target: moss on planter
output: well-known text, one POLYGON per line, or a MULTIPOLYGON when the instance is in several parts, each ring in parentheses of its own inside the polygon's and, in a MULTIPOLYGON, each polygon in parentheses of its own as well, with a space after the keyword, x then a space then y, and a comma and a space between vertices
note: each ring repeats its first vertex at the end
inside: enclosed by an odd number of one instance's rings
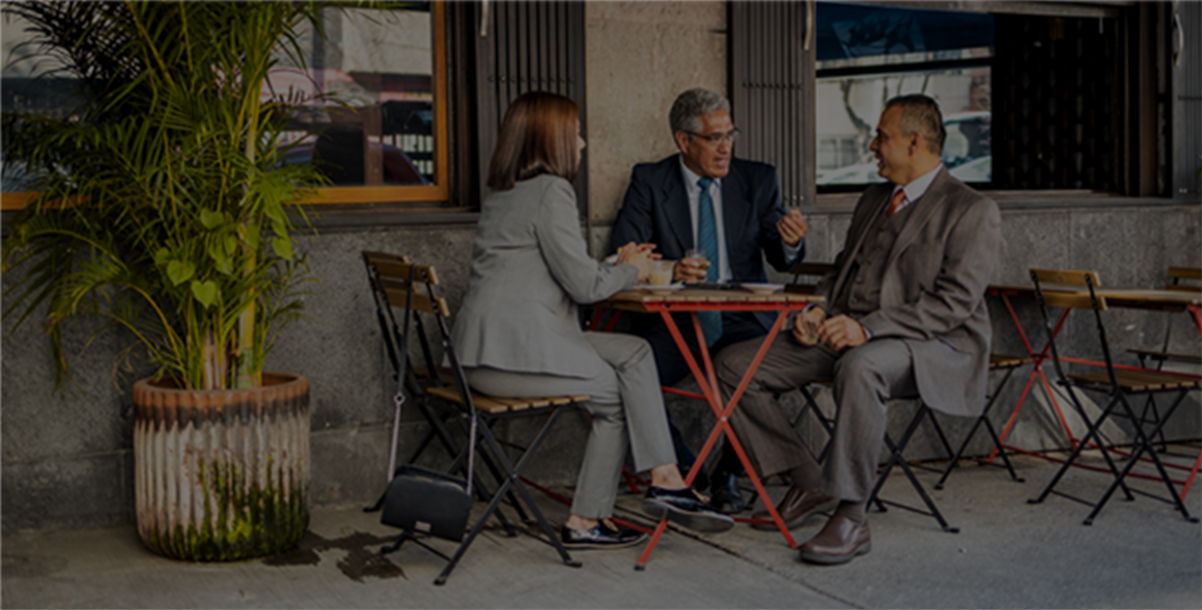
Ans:
POLYGON ((307 529, 309 514, 306 498, 307 492, 303 485, 296 485, 286 491, 273 479, 269 468, 267 487, 247 486, 239 465, 219 462, 206 466, 202 461, 200 471, 200 486, 208 495, 203 522, 199 529, 195 523, 175 526, 169 540, 163 541, 155 531, 155 545, 166 554, 176 558, 201 561, 229 561, 269 555, 286 550, 297 544, 307 529), (212 513, 214 502, 217 506, 216 519, 212 513))

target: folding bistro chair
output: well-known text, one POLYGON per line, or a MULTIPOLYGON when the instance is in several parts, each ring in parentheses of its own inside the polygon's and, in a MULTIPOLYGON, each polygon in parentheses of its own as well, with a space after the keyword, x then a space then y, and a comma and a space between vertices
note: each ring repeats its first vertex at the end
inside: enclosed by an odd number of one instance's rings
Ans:
MULTIPOLYGON (((571 558, 524 485, 521 474, 557 419, 563 407, 588 400, 588 395, 524 398, 501 398, 485 396, 471 391, 451 342, 449 321, 450 311, 445 299, 436 295, 437 276, 432 266, 412 265, 402 256, 365 252, 364 256, 378 303, 388 303, 386 315, 380 314, 381 319, 391 322, 392 329, 397 328, 390 309, 403 308, 405 316, 430 315, 434 319, 449 367, 441 370, 433 366, 428 347, 423 344, 429 370, 435 371, 424 393, 442 400, 454 411, 456 418, 469 428, 477 418, 481 424, 475 430, 475 444, 483 445, 482 460, 498 468, 500 485, 488 501, 488 505, 434 582, 442 585, 490 518, 495 516, 508 531, 513 532, 499 508, 502 500, 509 497, 511 505, 527 523, 537 524, 565 564, 578 568, 581 564, 571 558), (514 464, 491 431, 497 422, 518 417, 540 416, 545 418, 539 431, 514 464), (449 375, 451 386, 442 385, 449 375), (523 506, 534 518, 526 518, 523 506)), ((451 472, 472 471, 466 465, 474 447, 458 448, 451 472)), ((401 364, 405 362, 406 337, 402 334, 394 349, 401 364)), ((394 422, 393 456, 390 460, 390 477, 393 472, 399 415, 394 422)), ((450 451, 456 448, 453 439, 436 434, 450 451)), ((432 424, 440 418, 427 416, 432 424)))
MULTIPOLYGON (((1014 481, 1023 482, 1023 478, 1017 475, 1000 440, 996 430, 989 419, 990 410, 1016 369, 1031 362, 1031 358, 990 354, 989 372, 1004 371, 1004 374, 991 393, 986 396, 986 404, 980 416, 978 417, 959 448, 956 452, 934 488, 940 491, 953 469, 959 467, 964 452, 979 428, 984 427, 992 441, 995 453, 1000 456, 1005 467, 1014 481)), ((977 464, 999 466, 987 458, 978 458, 977 464)))
MULTIPOLYGON (((1182 362, 1197 365, 1202 363, 1202 356, 1192 354, 1170 353, 1169 350, 1173 327, 1173 317, 1167 320, 1163 344, 1160 350, 1129 349, 1128 352, 1137 357, 1142 368, 1154 368, 1148 364, 1153 363, 1155 370, 1163 370, 1164 365, 1169 362, 1182 362)), ((1165 290, 1197 292, 1200 286, 1182 284, 1180 280, 1202 281, 1202 268, 1170 267, 1168 274, 1169 280, 1165 290)), ((1159 422, 1160 416, 1153 395, 1149 394, 1140 417, 1141 424, 1159 422)), ((1167 445, 1162 430, 1159 435, 1160 439, 1161 451, 1167 451, 1167 445)))
MULTIPOLYGON (((406 389, 411 397, 425 397, 428 384, 441 385, 453 382, 449 369, 435 367, 421 313, 431 314, 433 303, 428 296, 413 294, 413 301, 405 300, 410 293, 405 287, 411 278, 399 274, 408 272, 408 256, 368 251, 363 251, 362 255, 371 287, 376 317, 398 389, 398 395, 406 389), (393 307, 406 308, 405 323, 412 323, 425 363, 423 367, 411 366, 408 356, 408 324, 403 332, 393 313, 393 307)), ((415 404, 430 427, 417 447, 403 465, 415 464, 433 440, 438 440, 449 456, 457 457, 462 449, 446 425, 446 421, 458 414, 436 410, 429 400, 415 400, 415 404)), ((394 476, 399 467, 397 460, 400 419, 399 405, 394 414, 393 438, 391 442, 386 483, 394 476)), ((428 279, 433 286, 438 284, 437 276, 431 268, 418 266, 414 269, 420 279, 428 279)), ((483 454, 481 459, 497 481, 503 480, 499 469, 488 454, 483 454)), ((473 490, 481 500, 487 501, 492 498, 478 477, 473 479, 473 490)), ((376 503, 364 509, 365 513, 380 511, 386 497, 382 493, 376 503)), ((510 502, 524 522, 530 521, 519 504, 511 495, 510 502)), ((516 537, 516 531, 501 515, 500 519, 507 534, 516 537)), ((466 465, 460 462, 453 474, 466 474, 466 465)))
POLYGON ((1136 370, 1116 367, 1111 358, 1101 313, 1107 309, 1106 299, 1095 292, 1100 283, 1095 271, 1031 269, 1031 276, 1046 328, 1059 385, 1064 387, 1074 407, 1087 424, 1087 432, 1039 496, 1028 501, 1039 504, 1052 492, 1093 507, 1083 523, 1089 525, 1117 488, 1122 488, 1127 499, 1134 499, 1132 491, 1158 499, 1164 498, 1129 488, 1123 481, 1143 454, 1147 453, 1169 492, 1170 502, 1192 523, 1198 519, 1190 516, 1163 464, 1150 442, 1181 403, 1188 392, 1199 387, 1199 379, 1150 370, 1136 370), (1048 311, 1049 307, 1092 309, 1094 316, 1099 344, 1104 360, 1106 370, 1067 374, 1062 365, 1048 311), (1057 483, 1092 441, 1099 448, 1114 479, 1100 498, 1092 503, 1055 490, 1057 483), (1112 415, 1121 414, 1134 422, 1135 448, 1120 472, 1099 434, 1100 427, 1112 415), (1149 433, 1145 433, 1144 425, 1136 416, 1129 397, 1163 392, 1174 395, 1171 405, 1149 433), (1109 399, 1099 416, 1091 420, 1084 410, 1075 389, 1096 393, 1109 399), (1044 290, 1047 284, 1058 284, 1070 287, 1077 291, 1044 290))

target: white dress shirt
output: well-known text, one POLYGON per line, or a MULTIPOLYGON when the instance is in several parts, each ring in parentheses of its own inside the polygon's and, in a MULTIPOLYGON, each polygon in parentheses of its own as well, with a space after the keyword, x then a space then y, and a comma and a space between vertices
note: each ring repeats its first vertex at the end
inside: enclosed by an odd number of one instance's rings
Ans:
MULTIPOLYGON (((722 201, 722 178, 713 178, 709 189, 715 217, 718 243, 718 282, 727 282, 732 279, 727 252, 722 201)), ((698 238, 699 200, 701 189, 697 183, 702 177, 691 171, 685 164, 681 155, 680 164, 687 192, 694 248, 698 238)), ((794 259, 802 247, 802 241, 796 246, 788 246, 781 238, 786 260, 790 261, 794 259)))
POLYGON ((935 179, 943 166, 942 162, 932 170, 913 180, 908 184, 904 186, 896 185, 891 195, 891 197, 896 195, 897 191, 900 189, 905 191, 905 196, 895 211, 895 213, 900 211, 923 196, 935 179))

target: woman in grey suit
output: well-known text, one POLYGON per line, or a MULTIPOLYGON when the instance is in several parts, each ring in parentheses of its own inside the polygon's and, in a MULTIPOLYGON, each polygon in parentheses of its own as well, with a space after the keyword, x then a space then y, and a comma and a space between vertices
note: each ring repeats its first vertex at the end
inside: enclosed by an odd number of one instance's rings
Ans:
POLYGON ((534 91, 521 96, 508 108, 490 166, 488 185, 492 191, 483 204, 473 249, 468 290, 454 325, 453 342, 472 388, 497 397, 588 393, 592 426, 570 516, 560 534, 568 548, 615 548, 636 544, 646 535, 617 526, 610 520, 624 458, 629 446, 637 471, 650 471, 652 485, 644 502, 645 511, 701 531, 722 531, 734 526, 730 517, 707 508, 703 497, 685 485, 675 461, 652 352, 644 340, 630 335, 581 332, 577 315, 577 305, 599 302, 647 277, 652 245, 627 244, 613 266, 590 259, 579 228, 573 185, 583 147, 576 104, 562 96, 534 91))

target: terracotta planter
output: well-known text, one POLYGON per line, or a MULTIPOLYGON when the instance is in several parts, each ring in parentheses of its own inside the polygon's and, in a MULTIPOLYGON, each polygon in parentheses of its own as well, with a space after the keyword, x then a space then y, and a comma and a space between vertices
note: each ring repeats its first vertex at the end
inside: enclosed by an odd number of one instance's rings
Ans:
POLYGON ((140 536, 147 547, 171 558, 208 561, 225 561, 267 555, 291 548, 299 541, 308 526, 309 439, 308 380, 304 376, 264 372, 264 387, 245 390, 185 391, 160 380, 141 380, 134 386, 135 418, 134 444, 137 523, 140 536))

